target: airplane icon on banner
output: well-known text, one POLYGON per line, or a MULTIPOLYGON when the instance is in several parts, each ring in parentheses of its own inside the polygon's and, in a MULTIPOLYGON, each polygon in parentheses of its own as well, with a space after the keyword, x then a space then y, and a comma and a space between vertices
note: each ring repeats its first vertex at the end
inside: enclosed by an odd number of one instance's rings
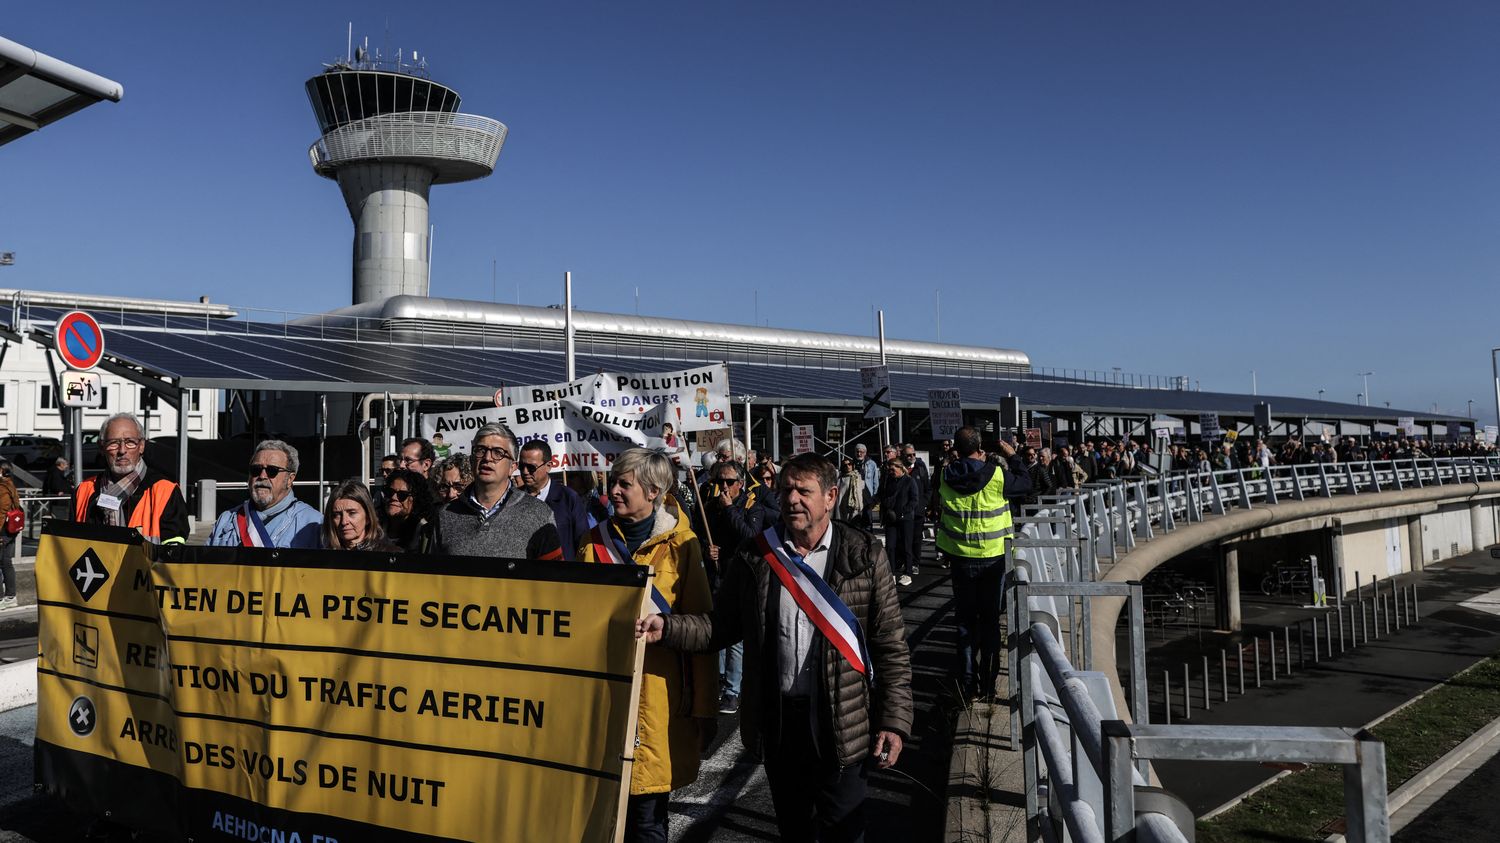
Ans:
POLYGON ((110 577, 110 573, 92 549, 88 549, 70 568, 69 572, 80 595, 86 602, 99 590, 110 577))

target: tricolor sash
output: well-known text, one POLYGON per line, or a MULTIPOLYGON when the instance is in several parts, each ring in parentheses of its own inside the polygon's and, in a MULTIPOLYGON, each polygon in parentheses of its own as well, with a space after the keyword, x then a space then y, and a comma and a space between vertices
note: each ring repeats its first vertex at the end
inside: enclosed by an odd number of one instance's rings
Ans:
POLYGON ((249 547, 272 547, 272 542, 258 513, 247 500, 236 512, 236 524, 242 546, 249 547))
POLYGON ((857 672, 871 680, 868 654, 860 625, 856 617, 827 582, 805 563, 802 557, 788 551, 773 525, 756 538, 759 550, 773 572, 804 614, 857 672))
MULTIPOLYGON (((596 561, 607 564, 634 564, 632 557, 623 541, 611 529, 608 521, 598 522, 591 517, 590 521, 594 522, 587 534, 589 542, 594 545, 596 561)), ((651 599, 660 614, 672 614, 671 604, 652 582, 651 587, 651 599)))

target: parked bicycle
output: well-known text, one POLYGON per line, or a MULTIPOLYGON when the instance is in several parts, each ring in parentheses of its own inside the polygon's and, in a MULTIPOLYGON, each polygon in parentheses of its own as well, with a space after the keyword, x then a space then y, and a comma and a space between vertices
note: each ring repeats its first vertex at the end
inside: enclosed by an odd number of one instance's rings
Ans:
POLYGON ((1260 589, 1264 595, 1273 596, 1284 594, 1309 592, 1312 588, 1311 573, 1308 563, 1304 561, 1296 562, 1276 562, 1271 571, 1261 580, 1260 589))

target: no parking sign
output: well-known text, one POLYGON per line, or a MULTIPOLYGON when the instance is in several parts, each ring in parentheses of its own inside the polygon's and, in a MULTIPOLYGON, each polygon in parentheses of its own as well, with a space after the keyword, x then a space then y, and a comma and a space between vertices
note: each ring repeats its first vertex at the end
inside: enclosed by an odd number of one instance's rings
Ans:
POLYGON ((101 361, 104 351, 104 339, 102 331, 94 318, 83 311, 71 311, 58 320, 55 336, 55 348, 67 366, 72 370, 85 371, 93 369, 101 361))

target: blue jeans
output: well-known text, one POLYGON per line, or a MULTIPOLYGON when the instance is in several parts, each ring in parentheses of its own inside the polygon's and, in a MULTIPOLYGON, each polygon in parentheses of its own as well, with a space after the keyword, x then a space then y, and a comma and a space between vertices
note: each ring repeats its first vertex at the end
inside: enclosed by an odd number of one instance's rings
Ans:
POLYGON ((743 669, 743 643, 739 642, 719 652, 719 668, 721 675, 721 691, 726 694, 731 694, 738 697, 740 693, 743 669))
POLYGON ((1003 653, 1002 621, 1004 558, 968 559, 951 556, 954 597, 960 679, 966 687, 976 684, 980 693, 993 694, 1003 653))

